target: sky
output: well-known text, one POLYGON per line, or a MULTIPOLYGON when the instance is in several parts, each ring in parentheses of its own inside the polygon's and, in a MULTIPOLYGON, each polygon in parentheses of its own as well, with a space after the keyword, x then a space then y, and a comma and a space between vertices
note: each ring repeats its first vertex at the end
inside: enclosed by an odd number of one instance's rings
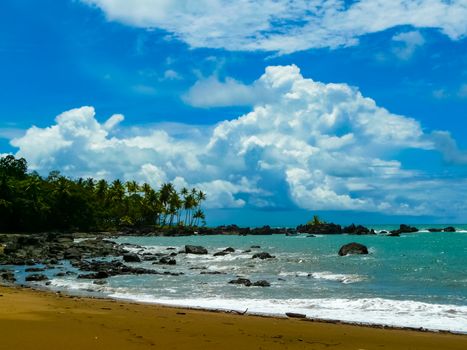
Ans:
POLYGON ((208 198, 205 204, 208 225, 235 223, 243 225, 293 225, 307 221, 314 214, 339 223, 467 223, 467 0, 419 0, 415 1, 267 0, 130 0, 1 0, 0 7, 0 152, 26 158, 30 169, 46 176, 52 169, 72 178, 84 177, 135 180, 157 186, 169 180, 179 188, 191 185, 206 191, 208 198))

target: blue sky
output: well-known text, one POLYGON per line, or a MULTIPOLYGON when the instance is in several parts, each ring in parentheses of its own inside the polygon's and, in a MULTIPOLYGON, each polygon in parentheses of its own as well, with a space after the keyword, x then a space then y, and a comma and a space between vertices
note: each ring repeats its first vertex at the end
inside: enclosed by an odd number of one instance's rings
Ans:
POLYGON ((269 222, 291 224, 303 221, 313 212, 335 221, 385 222, 404 221, 463 222, 467 212, 467 167, 467 27, 467 5, 465 1, 305 1, 170 1, 76 0, 62 1, 5 0, 0 3, 0 153, 11 153, 28 158, 31 168, 44 174, 55 168, 72 177, 82 176, 135 178, 156 185, 163 181, 200 187, 208 191, 208 223, 236 222, 255 225, 269 222))

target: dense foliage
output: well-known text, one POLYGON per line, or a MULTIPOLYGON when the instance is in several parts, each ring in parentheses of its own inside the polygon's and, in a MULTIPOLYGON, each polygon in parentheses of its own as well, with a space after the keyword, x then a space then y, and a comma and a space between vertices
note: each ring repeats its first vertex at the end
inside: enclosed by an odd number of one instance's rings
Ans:
POLYGON ((0 231, 76 230, 102 230, 128 226, 148 225, 167 226, 181 225, 188 226, 197 226, 205 223, 201 204, 206 198, 204 193, 196 189, 176 191, 171 183, 165 183, 157 190, 146 183, 141 185, 132 180, 125 183, 117 179, 109 184, 106 180, 83 179, 73 180, 63 176, 58 171, 53 171, 45 178, 34 172, 28 173, 26 160, 9 155, 0 159, 0 231))

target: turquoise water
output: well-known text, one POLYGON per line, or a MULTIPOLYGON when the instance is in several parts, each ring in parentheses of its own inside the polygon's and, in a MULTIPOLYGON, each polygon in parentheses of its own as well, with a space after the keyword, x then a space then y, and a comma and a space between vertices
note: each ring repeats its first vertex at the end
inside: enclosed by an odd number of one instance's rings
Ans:
MULTIPOLYGON (((304 235, 289 237, 283 235, 265 236, 203 236, 181 237, 121 237, 117 242, 137 244, 140 248, 128 248, 139 253, 151 253, 170 252, 167 248, 172 247, 181 250, 185 244, 201 245, 209 249, 209 255, 176 255, 177 266, 151 265, 151 262, 136 263, 135 266, 143 266, 161 271, 182 272, 181 276, 139 275, 110 277, 108 285, 99 286, 90 282, 69 277, 52 279, 52 288, 91 291, 116 298, 185 306, 220 309, 232 309, 254 313, 282 315, 286 312, 301 312, 312 318, 333 319, 354 322, 448 330, 467 333, 467 226, 456 225, 463 232, 449 233, 425 233, 405 234, 400 237, 331 235, 308 238, 304 235), (365 244, 369 249, 370 254, 341 257, 336 254, 342 245, 353 241, 365 244), (271 283, 271 287, 249 287, 233 285, 227 282, 238 277, 244 277, 254 281, 265 279, 271 283), (265 251, 275 255, 276 259, 264 260, 252 259, 252 253, 265 251), (236 248, 236 253, 221 257, 215 257, 211 254, 227 247, 236 248), (260 245, 261 249, 244 252, 253 245, 260 245), (201 271, 222 272, 215 275, 200 274, 201 271)), ((393 227, 377 227, 386 230, 393 227)))

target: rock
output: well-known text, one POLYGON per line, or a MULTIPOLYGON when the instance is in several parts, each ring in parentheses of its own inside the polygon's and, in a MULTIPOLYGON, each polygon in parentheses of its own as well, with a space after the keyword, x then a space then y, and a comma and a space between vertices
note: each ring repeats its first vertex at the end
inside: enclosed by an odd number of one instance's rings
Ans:
POLYGON ((123 256, 123 260, 126 262, 141 262, 141 260, 139 256, 135 253, 125 253, 123 256))
POLYGON ((58 272, 60 273, 56 273, 55 276, 58 277, 62 277, 66 276, 66 273, 62 272, 58 272))
POLYGON ((102 285, 107 284, 107 281, 103 279, 99 279, 101 280, 95 280, 94 279, 93 284, 99 285, 102 285))
POLYGON ((307 238, 315 238, 316 236, 312 234, 310 234, 305 237, 307 238))
POLYGON ((0 280, 4 281, 2 282, 12 283, 16 282, 16 280, 15 275, 13 271, 6 271, 4 270, 0 272, 0 280))
POLYGON ((235 252, 235 249, 233 248, 229 247, 221 251, 214 254, 213 256, 224 256, 229 254, 235 252))
POLYGON ((249 248, 254 249, 259 249, 262 247, 258 245, 253 245, 249 248))
POLYGON ((39 281, 47 281, 48 279, 48 277, 43 274, 32 274, 27 276, 26 276, 25 280, 29 282, 32 281, 38 282, 39 281))
POLYGON ((260 280, 258 281, 253 283, 252 286, 266 287, 270 287, 270 283, 268 281, 264 280, 260 280))
POLYGON ((427 231, 430 232, 442 232, 443 230, 444 229, 436 228, 428 228, 427 231))
POLYGON ((203 275, 216 275, 225 274, 224 272, 214 271, 201 271, 200 274, 203 275))
POLYGON ((241 278, 237 278, 239 279, 229 281, 228 283, 233 284, 240 284, 248 287, 252 285, 251 281, 249 279, 241 278))
POLYGON ((320 223, 322 224, 308 225, 299 225, 296 230, 300 233, 322 234, 340 234, 342 233, 342 229, 340 225, 338 225, 331 223, 320 223))
POLYGON ((199 255, 204 254, 208 254, 208 253, 207 249, 201 246, 187 245, 185 245, 185 253, 188 254, 197 254, 199 255))
POLYGON ((379 232, 381 233, 379 234, 385 234, 389 233, 385 230, 383 230, 379 232))
POLYGON ((454 227, 450 226, 451 227, 447 227, 442 230, 445 232, 456 232, 456 229, 454 227))
POLYGON ((374 230, 370 230, 367 228, 361 225, 356 226, 355 224, 351 224, 350 226, 344 227, 343 232, 344 233, 346 233, 356 235, 362 235, 375 234, 374 230))
POLYGON ((104 271, 99 271, 99 272, 87 274, 81 274, 76 277, 79 279, 93 279, 95 280, 100 279, 104 279, 110 277, 109 273, 108 273, 104 271))
POLYGON ((268 259, 275 258, 275 256, 273 256, 266 252, 260 252, 262 253, 257 253, 252 256, 252 259, 258 258, 262 260, 264 259, 268 259))
POLYGON ((400 235, 400 234, 397 230, 395 231, 390 231, 392 232, 386 235, 386 236, 391 237, 399 237, 400 235))
POLYGON ((164 257, 163 257, 159 260, 159 264, 170 265, 176 265, 176 260, 170 257, 166 256, 164 257))
POLYGON ((291 318, 306 318, 306 315, 305 314, 295 313, 289 312, 285 314, 287 315, 286 316, 290 317, 291 318))
POLYGON ((44 268, 32 267, 33 268, 29 268, 25 269, 25 272, 42 272, 46 270, 44 268))
POLYGON ((358 243, 352 242, 341 247, 338 253, 340 257, 341 256, 344 256, 350 254, 368 254, 368 250, 366 246, 363 245, 358 243))
POLYGON ((396 234, 407 233, 412 233, 420 231, 415 227, 413 227, 403 224, 401 224, 399 229, 390 231, 391 235, 392 233, 396 234))

